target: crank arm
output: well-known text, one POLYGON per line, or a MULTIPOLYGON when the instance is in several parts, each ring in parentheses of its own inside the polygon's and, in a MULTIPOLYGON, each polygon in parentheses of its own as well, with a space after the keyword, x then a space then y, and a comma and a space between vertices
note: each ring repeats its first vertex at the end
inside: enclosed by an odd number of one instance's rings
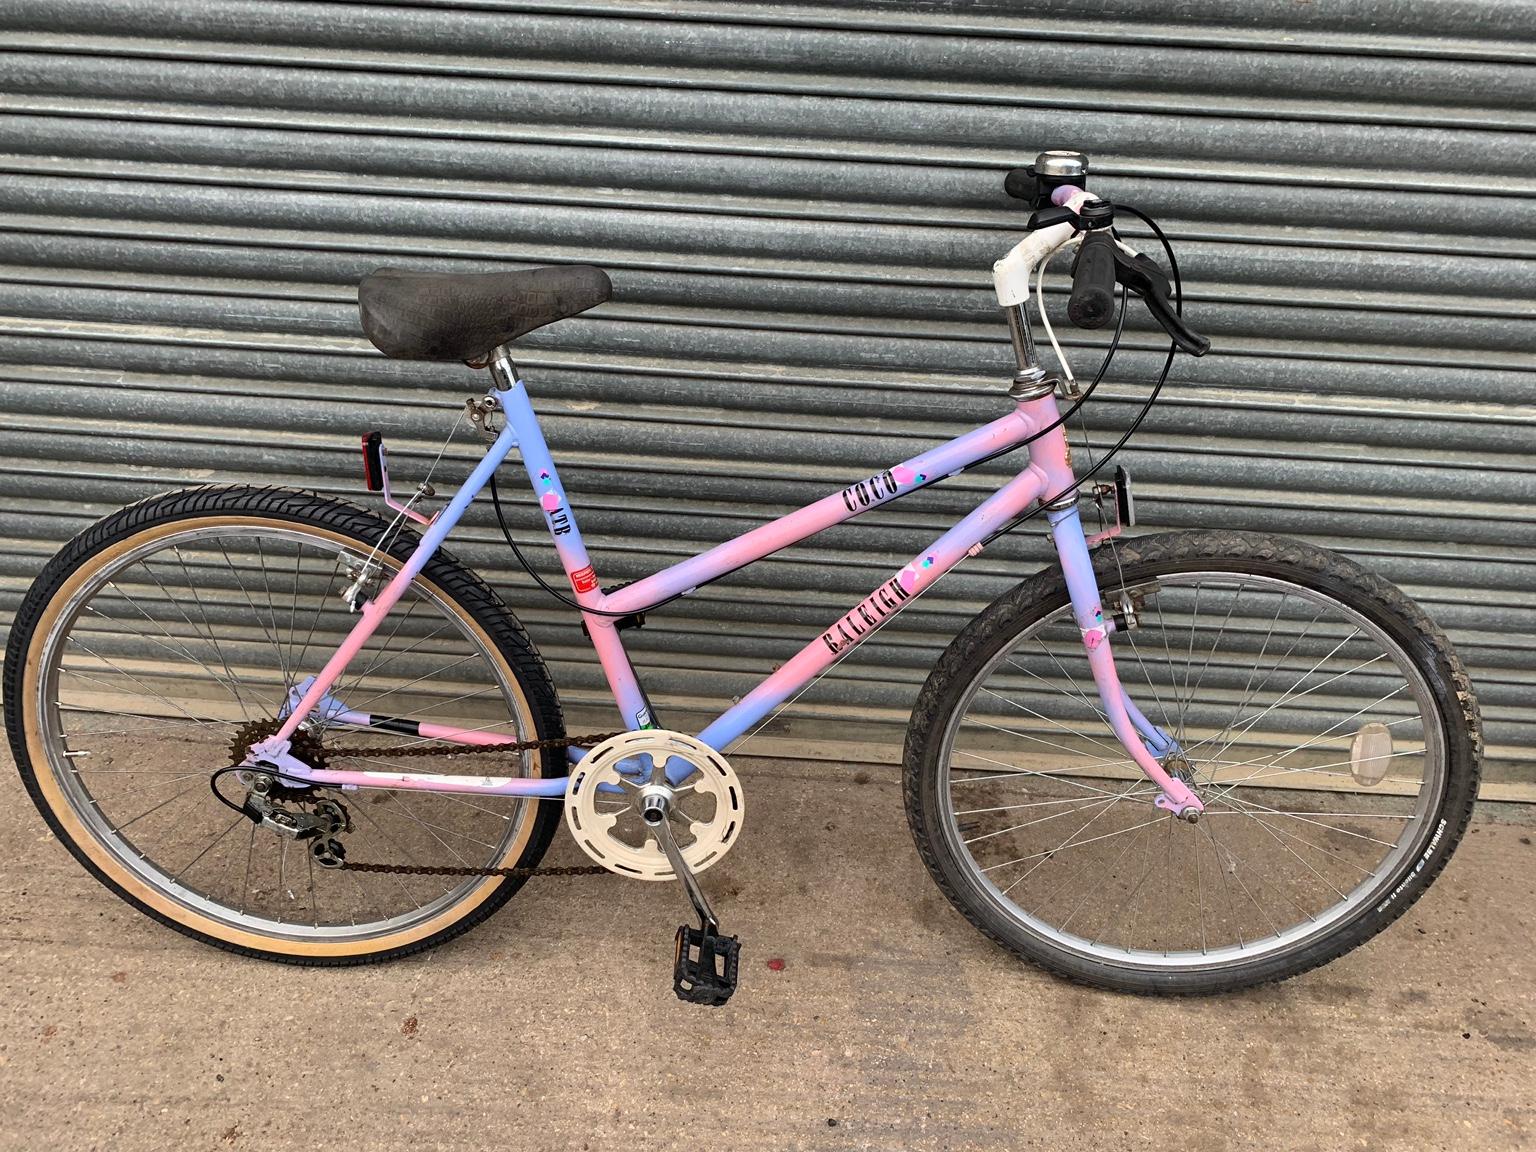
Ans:
POLYGON ((660 819, 650 823, 651 812, 647 811, 644 815, 662 848, 673 870, 681 882, 705 932, 710 935, 718 934, 719 922, 696 878, 685 862, 677 845, 668 821, 665 808, 658 809, 660 819))
POLYGON ((682 882, 700 922, 700 928, 679 927, 675 939, 674 970, 674 992, 686 1002, 718 1007, 724 1005, 735 991, 739 970, 739 941, 735 936, 721 936, 717 918, 677 845, 668 820, 668 797, 652 794, 642 801, 642 817, 654 832, 674 872, 682 882))

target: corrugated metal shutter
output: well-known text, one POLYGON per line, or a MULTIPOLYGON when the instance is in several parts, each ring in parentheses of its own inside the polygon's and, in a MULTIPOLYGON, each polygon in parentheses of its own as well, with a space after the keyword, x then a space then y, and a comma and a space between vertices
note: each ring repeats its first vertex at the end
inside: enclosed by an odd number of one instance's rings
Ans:
MULTIPOLYGON (((1145 527, 1232 526, 1305 536, 1354 556, 1405 587, 1448 627, 1474 673, 1504 778, 1530 779, 1536 728, 1533 339, 1536 335, 1536 77, 1533 8, 1501 3, 1275 5, 1107 0, 1082 16, 1071 5, 640 3, 351 4, 30 0, 5 6, 0 45, 0 494, 7 508, 0 606, 7 616, 46 556, 91 519, 126 500, 195 480, 282 480, 358 496, 357 431, 384 427, 397 474, 410 479, 445 434, 448 408, 478 387, 468 369, 385 362, 359 336, 353 283, 384 261, 450 269, 589 260, 612 272, 615 302, 527 337, 521 360, 605 580, 639 576, 1000 412, 1011 360, 987 273, 1022 221, 1000 175, 1046 146, 1085 149, 1106 192, 1155 214, 1178 241, 1193 316, 1218 349, 1199 364, 1180 358, 1173 386, 1130 453, 1145 527)), ((929 540, 1002 473, 972 473, 738 574, 628 635, 666 718, 745 688, 929 540)), ((796 739, 866 731, 890 739, 940 646, 976 608, 1049 555, 1038 531, 988 549, 797 704, 796 739)), ((454 547, 504 590, 551 659, 567 702, 596 704, 601 683, 571 620, 515 577, 482 509, 454 547)), ((1140 317, 1094 424, 1102 443, 1125 427, 1160 357, 1140 317)))

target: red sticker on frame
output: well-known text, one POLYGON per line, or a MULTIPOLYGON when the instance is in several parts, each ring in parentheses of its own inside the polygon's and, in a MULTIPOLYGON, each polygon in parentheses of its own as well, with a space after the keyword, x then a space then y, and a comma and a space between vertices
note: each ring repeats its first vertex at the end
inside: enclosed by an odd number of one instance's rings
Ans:
POLYGON ((592 566, 589 565, 571 574, 570 578, 574 589, 579 594, 595 590, 599 584, 592 566))

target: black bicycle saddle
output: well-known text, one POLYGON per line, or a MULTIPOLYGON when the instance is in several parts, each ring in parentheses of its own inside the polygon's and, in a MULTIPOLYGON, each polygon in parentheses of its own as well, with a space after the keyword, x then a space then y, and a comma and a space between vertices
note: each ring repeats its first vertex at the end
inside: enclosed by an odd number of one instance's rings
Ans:
POLYGON ((484 359, 496 347, 554 321, 578 314, 610 299, 612 289, 608 275, 597 267, 580 265, 536 268, 522 271, 486 273, 425 273, 382 267, 361 280, 358 291, 362 328, 372 343, 388 357, 440 361, 471 361, 484 359))

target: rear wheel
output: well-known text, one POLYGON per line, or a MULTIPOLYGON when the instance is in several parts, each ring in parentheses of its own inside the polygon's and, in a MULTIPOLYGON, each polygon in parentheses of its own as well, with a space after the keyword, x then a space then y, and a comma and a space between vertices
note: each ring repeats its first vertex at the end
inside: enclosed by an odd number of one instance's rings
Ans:
MULTIPOLYGON (((350 586, 367 595, 394 574, 417 540, 360 508, 292 490, 226 487, 167 494, 124 509, 82 533, 47 566, 26 597, 10 634, 5 667, 5 709, 11 744, 28 792, 55 833, 96 877, 130 903, 184 933, 231 950, 297 963, 333 964, 390 958, 434 945, 482 921, 523 883, 503 877, 372 874, 323 868, 306 842, 280 837, 220 803, 209 788, 212 774, 237 762, 244 745, 275 730, 290 692, 325 662, 357 619, 343 595, 350 586)), ((331 691, 336 703, 359 711, 543 740, 563 735, 559 709, 546 670, 523 630, 484 583, 439 551, 331 691)), ((558 825, 558 804, 520 798, 294 788, 279 798, 291 811, 337 813, 351 828, 339 836, 350 859, 425 866, 530 867, 538 862, 558 825)), ((419 737, 326 725, 323 706, 295 740, 334 768, 564 776, 563 758, 553 752, 396 759, 366 749, 434 744, 419 737)), ((229 774, 220 789, 238 804, 245 789, 229 774)))
POLYGON ((988 606, 950 645, 922 691, 905 747, 905 789, 909 819, 924 860, 947 897, 981 930, 1020 956, 1080 981, 1136 992, 1214 993, 1279 979, 1333 959, 1383 929, 1420 895, 1447 861, 1470 816, 1479 771, 1480 727, 1469 683, 1444 634, 1400 592, 1350 561, 1295 541, 1236 533, 1185 533, 1132 540, 1093 555, 1105 613, 1121 622, 1112 639, 1120 680, 1142 711, 1180 746, 1163 764, 1189 784, 1207 807, 1197 824, 1181 821, 1151 805, 1157 790, 1136 769, 1105 724, 1060 572, 1042 572, 988 606))

